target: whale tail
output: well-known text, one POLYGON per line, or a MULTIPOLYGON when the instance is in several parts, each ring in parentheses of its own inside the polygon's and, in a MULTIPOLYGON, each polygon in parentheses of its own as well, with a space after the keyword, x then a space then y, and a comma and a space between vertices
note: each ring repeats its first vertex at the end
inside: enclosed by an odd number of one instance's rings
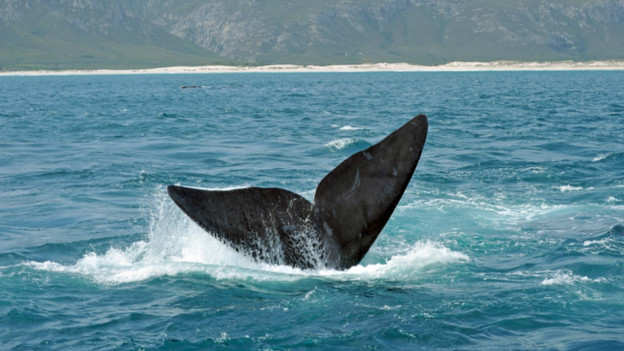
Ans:
POLYGON ((196 223, 226 244, 258 260, 274 264, 285 264, 301 268, 313 268, 323 266, 340 269, 345 269, 359 263, 372 245, 390 217, 401 198, 413 174, 421 155, 427 135, 428 123, 426 115, 418 115, 378 143, 349 157, 323 178, 317 187, 313 204, 298 194, 283 189, 254 187, 224 191, 214 191, 171 185, 167 188, 170 197, 196 223))

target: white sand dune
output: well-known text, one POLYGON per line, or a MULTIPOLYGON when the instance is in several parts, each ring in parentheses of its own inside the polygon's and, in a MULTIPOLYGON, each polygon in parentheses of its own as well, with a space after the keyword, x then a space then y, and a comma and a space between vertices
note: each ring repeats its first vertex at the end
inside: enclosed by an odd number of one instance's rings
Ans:
POLYGON ((197 73, 249 73, 264 72, 270 73, 279 72, 372 72, 377 71, 400 72, 442 72, 447 71, 451 72, 476 71, 554 71, 577 70, 624 70, 624 60, 611 60, 607 61, 599 61, 577 62, 571 61, 539 62, 499 61, 487 62, 453 62, 441 65, 433 66, 417 65, 405 63, 385 63, 338 65, 302 65, 282 64, 259 66, 231 66, 221 65, 199 66, 182 66, 142 69, 115 70, 109 69, 87 70, 71 70, 55 71, 51 70, 27 71, 0 72, 0 76, 26 76, 49 75, 106 75, 129 74, 164 74, 197 73))

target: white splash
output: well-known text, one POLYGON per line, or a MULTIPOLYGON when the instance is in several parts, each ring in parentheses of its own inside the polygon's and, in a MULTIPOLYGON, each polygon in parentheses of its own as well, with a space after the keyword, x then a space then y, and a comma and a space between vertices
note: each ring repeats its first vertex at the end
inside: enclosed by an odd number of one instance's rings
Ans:
POLYGON ((125 248, 111 248, 104 253, 100 254, 93 252, 86 254, 73 265, 65 265, 50 261, 41 263, 31 262, 26 264, 38 269, 79 274, 87 276, 97 282, 113 284, 144 280, 160 276, 178 274, 182 272, 205 271, 211 267, 225 267, 229 265, 252 268, 257 266, 256 263, 220 242, 191 221, 168 198, 162 188, 155 197, 155 206, 152 211, 150 225, 150 231, 147 239, 136 242, 125 248))
POLYGON ((353 138, 343 138, 335 140, 334 140, 324 145, 326 147, 333 150, 340 150, 351 144, 355 143, 357 140, 353 138))
POLYGON ((608 244, 614 240, 611 238, 603 238, 605 239, 595 240, 586 240, 583 242, 583 246, 585 247, 594 246, 600 246, 607 247, 607 243, 608 244))
POLYGON ((340 130, 347 131, 352 131, 361 130, 365 128, 358 127, 354 127, 350 125, 346 125, 342 127, 341 126, 340 130))
POLYGON ((608 203, 613 203, 620 202, 620 200, 619 200, 613 196, 609 196, 606 201, 608 203))
POLYGON ((328 276, 351 279, 412 279, 415 273, 422 272, 425 268, 434 266, 450 264, 469 261, 469 257, 463 253, 454 251, 437 242, 424 241, 426 242, 416 242, 404 253, 393 256, 385 263, 373 264, 365 266, 359 265, 353 267, 345 271, 327 270, 319 272, 322 276, 328 276))
POLYGON ((415 273, 431 267, 465 261, 469 259, 465 254, 453 251, 436 242, 415 242, 408 250, 390 257, 386 263, 373 264, 365 266, 359 265, 345 271, 325 269, 319 270, 303 270, 287 266, 270 265, 256 262, 225 245, 196 225, 173 204, 162 189, 157 194, 151 220, 149 237, 144 240, 135 242, 124 248, 111 248, 102 253, 91 252, 86 254, 74 264, 63 264, 56 262, 27 262, 26 265, 35 269, 81 275, 98 283, 112 285, 146 280, 162 276, 173 276, 184 273, 204 273, 216 279, 225 279, 267 281, 294 281, 310 277, 323 277, 342 280, 378 279, 413 279, 415 273))
POLYGON ((607 153, 605 154, 600 154, 594 158, 593 157, 592 162, 598 162, 610 156, 611 154, 612 153, 607 153))
POLYGON ((558 189, 562 192, 574 191, 578 191, 583 190, 583 187, 577 186, 566 185, 564 186, 559 186, 558 189))
POLYGON ((557 270, 551 277, 544 279, 541 283, 541 285, 549 286, 550 285, 571 285, 578 282, 583 283, 592 282, 596 283, 605 282, 605 278, 592 279, 586 276, 574 275, 571 271, 567 270, 557 270))

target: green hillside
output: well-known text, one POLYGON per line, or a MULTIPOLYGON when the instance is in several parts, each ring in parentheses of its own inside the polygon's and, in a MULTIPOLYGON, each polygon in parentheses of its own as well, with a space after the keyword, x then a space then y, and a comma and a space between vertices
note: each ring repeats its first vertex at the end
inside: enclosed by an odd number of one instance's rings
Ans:
POLYGON ((66 15, 57 10, 51 10, 51 5, 35 4, 16 19, 11 21, 4 19, 0 20, 0 70, 74 69, 110 68, 114 69, 159 67, 177 65, 197 65, 219 63, 231 63, 231 61, 152 25, 147 25, 132 17, 127 17, 118 23, 111 23, 105 18, 99 18, 97 13, 83 13, 81 17, 73 17, 74 23, 68 20, 66 15), (77 25, 79 19, 84 23, 90 23, 96 30, 86 27, 82 28, 77 25))
POLYGON ((520 0, 511 2, 492 0, 289 0, 125 0, 112 2, 100 0, 0 0, 0 70, 30 69, 137 68, 180 65, 195 65, 225 63, 256 64, 290 63, 295 64, 327 64, 381 62, 404 62, 422 64, 439 64, 454 61, 483 61, 506 60, 533 61, 572 60, 576 61, 624 59, 624 2, 620 0, 520 0))

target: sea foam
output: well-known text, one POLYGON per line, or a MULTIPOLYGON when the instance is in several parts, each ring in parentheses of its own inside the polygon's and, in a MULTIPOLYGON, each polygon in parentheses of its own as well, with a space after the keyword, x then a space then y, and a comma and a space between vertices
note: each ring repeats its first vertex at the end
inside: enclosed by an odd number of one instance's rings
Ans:
POLYGON ((427 267, 450 264, 470 260, 465 254, 451 250, 439 243, 427 241, 422 242, 418 241, 400 253, 391 254, 385 263, 358 265, 344 271, 330 269, 304 270, 288 266, 272 265, 255 261, 224 244, 209 234, 189 219, 169 199, 162 189, 155 198, 150 223, 150 233, 146 239, 135 242, 124 248, 110 248, 103 253, 89 252, 72 264, 63 264, 51 261, 26 263, 29 267, 47 271, 82 275, 98 283, 107 284, 116 284, 141 281, 163 276, 173 276, 185 273, 204 273, 215 279, 248 279, 260 281, 292 281, 313 277, 319 277, 342 280, 381 279, 412 279, 415 272, 421 271, 427 267))
POLYGON ((541 283, 541 285, 571 285, 577 283, 591 283, 589 282, 597 283, 601 283, 607 280, 603 278, 592 279, 586 276, 575 275, 571 271, 567 270, 557 270, 549 277, 544 279, 541 283))
POLYGON ((350 125, 346 125, 342 127, 341 126, 340 130, 349 131, 361 130, 364 128, 358 127, 354 127, 350 125))
POLYGON ((354 144, 357 140, 353 138, 340 138, 342 139, 337 139, 327 143, 323 146, 330 149, 331 150, 340 150, 348 146, 349 145, 354 144))

